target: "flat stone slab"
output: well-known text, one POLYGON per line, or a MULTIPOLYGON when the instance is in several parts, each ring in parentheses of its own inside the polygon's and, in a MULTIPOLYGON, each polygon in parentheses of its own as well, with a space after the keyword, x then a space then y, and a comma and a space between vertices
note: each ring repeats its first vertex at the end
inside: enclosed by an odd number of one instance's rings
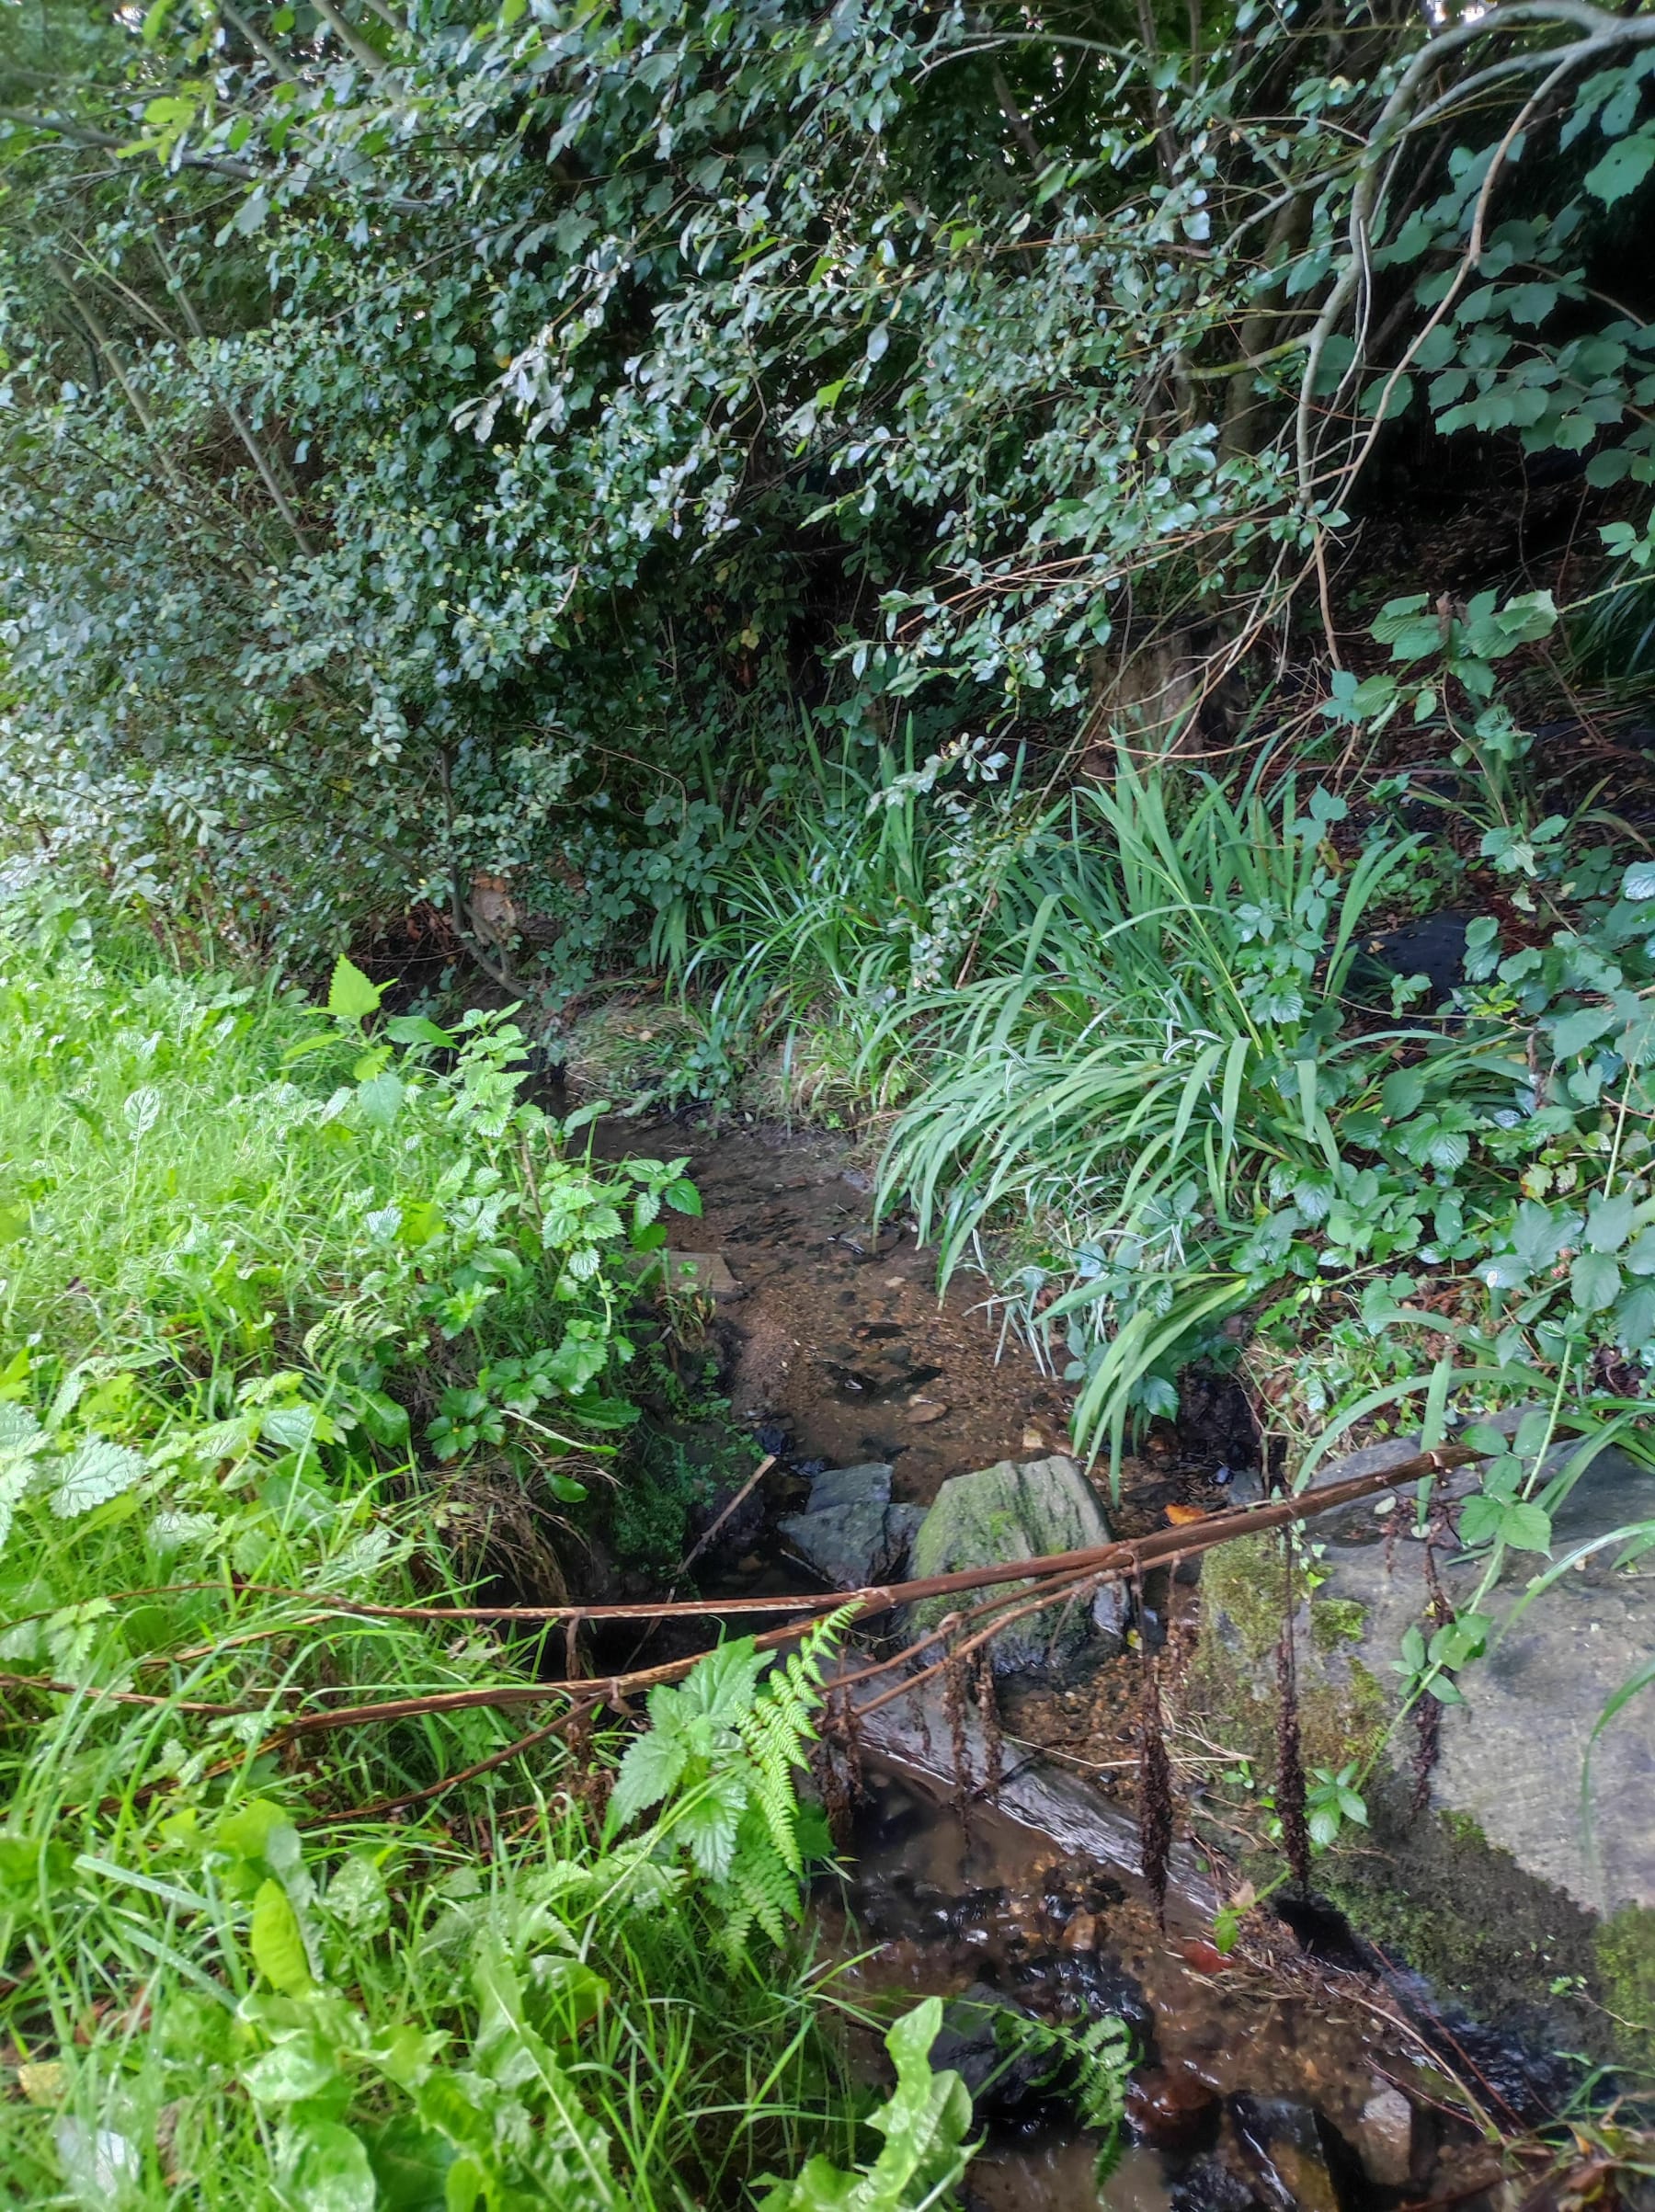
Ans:
MULTIPOLYGON (((1496 1625, 1488 1652, 1463 1670, 1464 1704, 1444 1708, 1431 1791, 1436 1807, 1474 1819, 1489 1841, 1593 1912, 1608 1917, 1628 1903, 1655 1908, 1655 1681, 1638 1693, 1593 1737, 1611 1699, 1655 1660, 1655 1550, 1619 1567, 1629 1540, 1604 1540, 1655 1520, 1655 1473, 1614 1446, 1599 1454, 1554 1515, 1552 1555, 1508 1554, 1503 1578, 1481 1605, 1496 1625), (1547 1591, 1524 1602, 1534 1579, 1558 1560, 1596 1544, 1547 1591)), ((1330 1576, 1316 1596, 1360 1606, 1360 1635, 1348 1646, 1349 1659, 1385 1685, 1407 1629, 1426 1617, 1425 1545, 1412 1536, 1414 1500, 1406 1492, 1385 1517, 1367 1505, 1341 1513, 1319 1562, 1330 1576)), ((1470 1606, 1482 1568, 1437 1549, 1443 1587, 1457 1609, 1470 1606)), ((1393 1748, 1399 1765, 1410 1756, 1411 1732, 1393 1748)), ((1577 1447, 1569 1443, 1547 1459, 1551 1472, 1577 1447)), ((1363 1471, 1346 1461, 1339 1474, 1363 1471)))

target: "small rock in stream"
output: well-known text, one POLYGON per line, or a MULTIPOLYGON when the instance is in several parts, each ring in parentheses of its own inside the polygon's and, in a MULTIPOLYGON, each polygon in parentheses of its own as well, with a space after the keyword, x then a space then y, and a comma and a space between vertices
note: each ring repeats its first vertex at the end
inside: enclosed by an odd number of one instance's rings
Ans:
MULTIPOLYGON (((1278 2212, 1343 2212, 1346 2187, 1353 2177, 1360 2192, 1361 2175, 1342 2172, 1336 2181, 1330 2151, 1332 2135, 1312 2107, 1286 2100, 1257 2098, 1239 2092, 1229 2100, 1238 2138, 1268 2203, 1278 2212)), ((1348 2146, 1340 2145, 1340 2166, 1357 2167, 1348 2146)))
POLYGON ((1398 2089, 1388 2084, 1378 2089, 1364 2106, 1355 2131, 1357 2148, 1369 2178, 1382 2187, 1399 2189, 1408 2187, 1411 2174, 1414 2114, 1409 2099, 1398 2089))
POLYGON ((925 1515, 918 1506, 868 1502, 841 1505, 781 1519, 777 1527, 789 1546, 830 1587, 850 1591, 899 1579, 916 1533, 925 1515))
MULTIPOLYGON (((1062 1454, 1018 1464, 1010 1460, 943 1482, 913 1545, 913 1572, 922 1578, 1106 1545, 1111 1537, 1098 1497, 1074 1461, 1062 1454)), ((1120 1591, 1109 1585, 1091 1613, 1064 1603, 1025 1616, 997 1634, 991 1646, 997 1671, 1042 1671, 1072 1659, 1095 1631, 1118 1645, 1124 1625, 1120 1591)), ((954 1601, 942 1598, 910 1609, 909 1630, 916 1635, 929 1630, 954 1601)))
POLYGON ((888 1462, 867 1462, 850 1467, 828 1469, 812 1479, 807 1511, 813 1514, 850 1505, 888 1504, 891 1499, 893 1467, 888 1462))
POLYGON ((1215 2158, 1201 2157, 1194 2160, 1170 2185, 1168 2195, 1170 2212, 1256 2212, 1258 2200, 1254 2192, 1244 2180, 1215 2158))
POLYGON ((1127 2089, 1126 2119, 1136 2138, 1165 2151, 1189 2153, 1212 2149, 1217 2138, 1222 2118, 1222 2102, 1213 2088, 1187 2067, 1155 2067, 1135 2076, 1127 2089))

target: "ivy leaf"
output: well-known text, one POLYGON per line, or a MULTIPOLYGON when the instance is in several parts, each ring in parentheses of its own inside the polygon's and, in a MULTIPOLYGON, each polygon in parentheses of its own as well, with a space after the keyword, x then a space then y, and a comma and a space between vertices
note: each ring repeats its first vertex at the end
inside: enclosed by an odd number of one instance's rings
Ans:
POLYGON ((1655 860, 1633 863, 1626 869, 1622 883, 1622 896, 1628 901, 1641 902, 1655 898, 1655 860))

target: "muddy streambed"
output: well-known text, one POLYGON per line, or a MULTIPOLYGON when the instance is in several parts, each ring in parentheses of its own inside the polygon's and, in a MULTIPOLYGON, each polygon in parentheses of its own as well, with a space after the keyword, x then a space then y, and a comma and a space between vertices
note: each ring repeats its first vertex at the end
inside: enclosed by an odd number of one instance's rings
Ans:
MULTIPOLYGON (((845 1876, 818 1883, 815 1909, 855 1997, 879 2007, 928 1993, 967 2000, 945 2058, 973 2081, 995 2063, 981 2044, 986 2004, 1000 2001, 1075 2027, 1112 2012, 1133 2028, 1135 2058, 1123 2157, 1100 2195, 1092 2174, 1097 2148, 1059 2096, 1011 2074, 978 2107, 988 2142, 968 2176, 971 2195, 988 2212, 1108 2206, 1115 2212, 1369 2212, 1444 2198, 1472 2204, 1493 2165, 1466 2112, 1465 2091, 1537 2118, 1524 2058, 1464 2022, 1444 2028, 1415 1989, 1331 1922, 1268 1921, 1222 1960, 1211 1944, 1213 1910, 1227 1884, 1189 1844, 1178 1846, 1164 1929, 1139 1879, 1123 1724, 1136 1662, 1121 1659, 1008 1701, 1007 1783, 993 1807, 958 1789, 944 1723, 893 1705, 868 1747, 863 1794, 852 1815, 845 1876)), ((964 1280, 939 1303, 932 1260, 904 1223, 872 1224, 869 1180, 828 1137, 607 1123, 599 1135, 602 1153, 689 1154, 703 1219, 675 1226, 674 1248, 698 1249, 732 1411, 779 1465, 724 1541, 704 1584, 730 1595, 800 1583, 774 1532, 813 1468, 888 1460, 897 1500, 928 1505, 947 1477, 1066 1443, 1070 1393, 1014 1341, 1002 1346, 997 1318, 964 1280)), ((1125 1535, 1164 1524, 1169 1503, 1221 1504, 1222 1426, 1129 1464, 1114 1524, 1125 1535)))

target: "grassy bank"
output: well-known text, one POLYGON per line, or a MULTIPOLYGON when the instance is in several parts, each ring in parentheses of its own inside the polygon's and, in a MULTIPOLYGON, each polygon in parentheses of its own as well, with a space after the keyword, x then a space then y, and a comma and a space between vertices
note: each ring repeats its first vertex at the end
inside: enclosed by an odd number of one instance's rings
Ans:
POLYGON ((679 965, 679 1020, 650 1009, 649 1030, 680 1085, 859 1120, 882 1156, 884 1203, 910 1210, 949 1271, 982 1268, 1016 1324, 1079 1388, 1078 1440, 1116 1453, 1130 1430, 1177 1407, 1176 1376, 1193 1361, 1245 1371, 1278 1436, 1309 1456, 1364 1423, 1440 1423, 1445 1413, 1534 1397, 1613 1420, 1631 1409, 1655 1355, 1655 1088, 1650 1087, 1651 872, 1588 810, 1535 823, 1532 792, 1491 780, 1445 809, 1405 775, 1339 789, 1265 758, 1240 784, 1123 758, 1107 779, 1043 796, 1020 770, 980 791, 933 789, 942 770, 894 759, 860 783, 847 772, 721 891, 720 920, 679 965), (1415 958, 1411 922, 1448 908, 1451 951, 1415 958))
MULTIPOLYGON (((475 1622, 361 1616, 352 1603, 426 1608, 463 1598, 493 1498, 553 1537, 628 1475, 629 1261, 694 1194, 672 1164, 596 1174, 576 1133, 525 1101, 510 1022, 383 1020, 367 980, 342 962, 325 1010, 234 976, 184 976, 63 905, 0 933, 0 1783, 7 1805, 0 1838, 0 2192, 17 2206, 290 2207, 290 2212, 369 2212, 369 2207, 734 2205, 813 2158, 855 2166, 858 2116, 797 1910, 815 1831, 793 1795, 813 1705, 811 1653, 772 1676, 738 1646, 651 1698, 649 1731, 632 1743, 545 1726, 547 1652, 475 1622)), ((930 2012, 901 2042, 908 2129, 880 2203, 916 2200, 964 2165, 962 2095, 929 2075, 930 2012)))

